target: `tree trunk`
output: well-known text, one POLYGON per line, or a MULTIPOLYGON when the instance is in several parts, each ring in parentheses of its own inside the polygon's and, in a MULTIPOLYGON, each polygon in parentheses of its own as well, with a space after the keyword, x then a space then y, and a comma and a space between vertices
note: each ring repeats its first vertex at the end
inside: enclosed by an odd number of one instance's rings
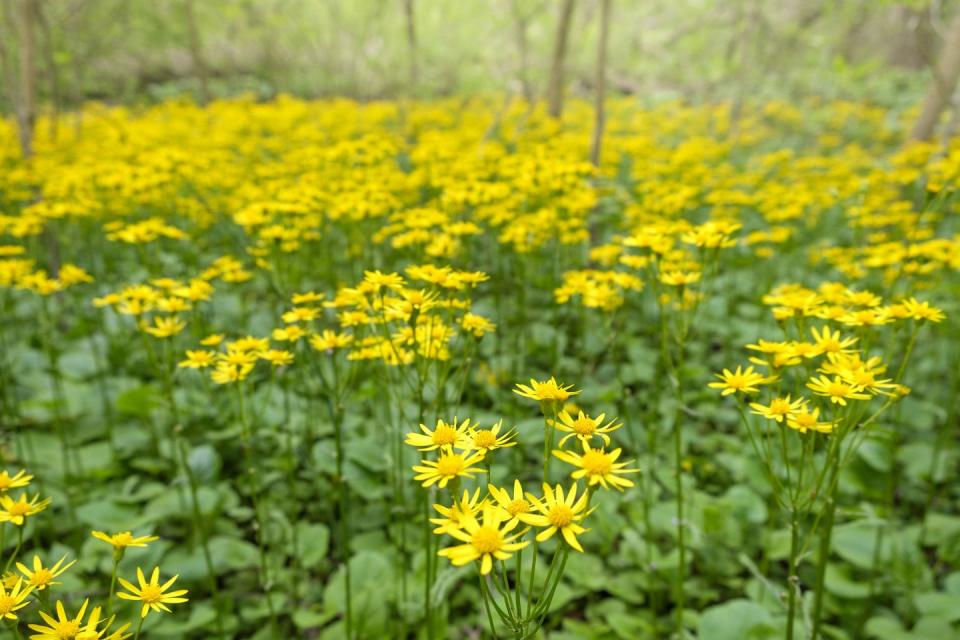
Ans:
POLYGON ((934 70, 932 83, 924 101, 920 115, 911 133, 911 140, 927 140, 932 138, 936 125, 943 110, 951 100, 960 74, 960 13, 952 21, 942 49, 940 61, 934 70))
POLYGON ((574 0, 563 0, 560 19, 557 29, 551 63, 550 79, 548 87, 548 106, 549 114, 555 118, 560 118, 563 110, 564 78, 565 63, 568 39, 574 5, 574 0))
POLYGON ((530 17, 524 14, 520 7, 517 0, 511 0, 511 8, 514 20, 515 32, 519 57, 519 62, 520 66, 518 74, 522 92, 525 100, 529 106, 534 102, 534 95, 532 86, 529 77, 529 54, 528 31, 530 17))
POLYGON ((194 0, 186 0, 185 5, 185 9, 188 31, 190 52, 193 69, 199 80, 200 84, 201 101, 205 104, 210 101, 209 80, 209 75, 207 66, 202 51, 202 43, 196 21, 194 6, 194 0))
POLYGON ((612 0, 601 0, 600 33, 597 49, 597 54, 595 74, 595 121, 590 155, 591 163, 599 168, 600 162, 606 115, 605 110, 606 85, 607 48, 608 42, 610 17, 612 0))
POLYGON ((35 0, 19 0, 17 7, 20 36, 20 48, 19 87, 17 106, 17 116, 19 139, 23 157, 28 158, 32 156, 33 150, 33 139, 36 117, 36 66, 35 62, 36 48, 33 25, 34 9, 32 5, 35 0))
POLYGON ((42 41, 42 47, 47 78, 49 84, 50 100, 52 110, 49 122, 51 138, 56 141, 61 110, 63 102, 59 70, 55 57, 54 46, 50 25, 43 11, 43 6, 41 2, 34 2, 34 19, 39 28, 42 41))
POLYGON ((409 85, 408 90, 412 92, 416 87, 418 83, 418 66, 417 43, 414 0, 404 0, 404 9, 406 28, 406 35, 408 51, 408 79, 409 85))

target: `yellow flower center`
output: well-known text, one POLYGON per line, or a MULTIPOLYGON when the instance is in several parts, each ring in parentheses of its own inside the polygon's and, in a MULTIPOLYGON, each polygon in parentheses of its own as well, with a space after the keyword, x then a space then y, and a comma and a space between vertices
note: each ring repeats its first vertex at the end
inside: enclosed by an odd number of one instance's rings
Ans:
POLYGON ((564 504, 555 504, 550 510, 548 517, 550 524, 556 527, 561 528, 567 526, 573 521, 574 513, 570 507, 564 504))
POLYGON ((0 596, 0 615, 5 615, 11 612, 16 603, 15 599, 9 595, 0 596))
POLYGON ((458 454, 445 455, 440 457, 437 463, 437 471, 439 475, 451 477, 457 476, 464 468, 464 462, 462 457, 458 454))
POLYGON ((41 568, 33 573, 30 579, 30 584, 36 587, 44 587, 50 584, 54 577, 51 571, 47 568, 41 568))
POLYGON ((838 382, 832 382, 828 388, 827 391, 828 394, 835 397, 846 397, 848 391, 848 387, 844 383, 838 382))
POLYGON ((499 530, 492 527, 484 525, 479 527, 472 535, 471 542, 472 545, 480 554, 493 553, 499 550, 502 545, 502 536, 499 530))
POLYGON ((112 536, 112 542, 113 546, 118 547, 125 547, 129 545, 133 541, 133 537, 131 533, 127 532, 122 532, 124 533, 119 533, 112 536))
POLYGON ((445 424, 439 424, 433 434, 432 438, 435 445, 442 446, 452 445, 456 443, 457 437, 457 431, 449 425, 445 424))
POLYGON ((575 432, 580 435, 593 435, 596 426, 593 420, 585 416, 582 417, 578 417, 573 423, 572 427, 575 432))
POLYGON ((159 585, 147 584, 146 586, 142 587, 140 595, 140 600, 146 604, 153 604, 161 601, 163 594, 159 585))
POLYGON ((489 430, 482 430, 475 432, 473 437, 474 443, 477 448, 488 449, 494 447, 496 444, 496 436, 489 430))
POLYGON ((11 516, 23 516, 28 514, 30 510, 30 504, 26 502, 16 502, 11 505, 8 511, 11 516))
POLYGON ((522 499, 514 499, 506 506, 508 513, 512 516, 516 516, 516 515, 529 512, 530 506, 526 500, 522 499))
POLYGON ((603 476, 610 474, 613 464, 608 455, 604 452, 591 450, 582 455, 581 466, 588 474, 603 476))
POLYGON ((58 622, 54 627, 55 637, 61 640, 73 640, 80 631, 81 627, 79 622, 75 620, 66 620, 68 621, 58 622))
POLYGON ((791 409, 790 403, 782 399, 776 399, 771 402, 769 409, 770 414, 775 415, 785 415, 789 413, 791 409))

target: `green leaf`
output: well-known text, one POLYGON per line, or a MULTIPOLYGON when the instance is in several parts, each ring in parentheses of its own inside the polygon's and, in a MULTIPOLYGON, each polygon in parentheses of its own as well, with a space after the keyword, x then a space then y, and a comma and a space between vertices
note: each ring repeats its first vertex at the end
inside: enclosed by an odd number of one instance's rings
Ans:
POLYGON ((329 546, 329 530, 326 525, 318 523, 297 522, 297 530, 299 551, 298 555, 303 566, 308 569, 316 567, 325 560, 329 546))
POLYGON ((698 627, 698 640, 740 640, 772 637, 776 630, 773 624, 771 615, 763 606, 747 600, 735 600, 709 608, 703 612, 698 627))
POLYGON ((951 593, 933 592, 918 594, 914 597, 914 602, 919 612, 925 616, 937 617, 952 623, 960 620, 960 595, 951 593))

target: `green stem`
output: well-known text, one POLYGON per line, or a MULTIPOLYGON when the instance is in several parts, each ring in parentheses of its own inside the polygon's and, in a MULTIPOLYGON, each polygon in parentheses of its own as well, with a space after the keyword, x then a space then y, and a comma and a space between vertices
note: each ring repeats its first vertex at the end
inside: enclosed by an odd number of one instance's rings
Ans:
POLYGON ((798 582, 797 571, 797 560, 799 544, 799 524, 797 511, 791 511, 791 542, 788 569, 787 587, 788 591, 788 612, 787 617, 786 640, 792 640, 794 636, 794 625, 796 610, 796 594, 798 582))
POLYGON ((145 616, 140 616, 136 630, 133 640, 139 640, 140 635, 143 623, 145 619, 145 616))

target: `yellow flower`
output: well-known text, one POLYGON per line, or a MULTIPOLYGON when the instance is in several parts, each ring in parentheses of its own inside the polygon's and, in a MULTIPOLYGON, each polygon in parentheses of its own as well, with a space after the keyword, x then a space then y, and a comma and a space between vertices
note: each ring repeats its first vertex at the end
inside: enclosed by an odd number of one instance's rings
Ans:
POLYGON ((580 391, 570 391, 574 385, 563 385, 558 383, 553 376, 548 380, 544 381, 530 380, 530 385, 517 384, 513 392, 523 397, 539 401, 542 403, 564 403, 569 397, 580 393, 580 391))
POLYGON ((789 418, 794 414, 802 410, 806 401, 802 397, 792 401, 789 394, 784 398, 775 398, 770 402, 769 406, 758 403, 750 403, 751 412, 777 422, 782 422, 785 418, 789 418))
POLYGON ((482 469, 472 468, 483 461, 485 455, 481 452, 468 456, 454 452, 451 448, 444 448, 436 461, 430 460, 423 460, 420 465, 412 467, 416 473, 415 480, 422 483, 422 487, 429 487, 436 483, 442 490, 453 478, 464 477, 472 478, 476 473, 483 473, 482 469))
POLYGON ((570 475, 575 479, 586 478, 589 486, 599 484, 605 488, 613 487, 618 490, 634 486, 633 482, 620 476, 624 474, 639 472, 639 469, 629 469, 625 467, 631 462, 616 462, 622 451, 619 447, 608 453, 603 449, 593 449, 586 442, 582 442, 583 450, 582 454, 560 450, 554 450, 553 455, 559 459, 578 468, 570 475))
POLYGON ((200 341, 200 344, 204 346, 217 346, 224 340, 225 336, 222 334, 213 334, 208 336, 200 341))
POLYGON ((315 320, 320 315, 320 309, 309 307, 294 307, 294 308, 286 312, 282 316, 282 320, 288 324, 295 324, 301 322, 307 322, 315 320))
POLYGON ((579 552, 584 552, 576 536, 588 531, 578 523, 591 511, 588 510, 589 492, 585 491, 577 500, 578 484, 574 483, 566 496, 561 485, 557 484, 554 491, 546 482, 543 486, 544 496, 543 501, 537 500, 534 504, 536 508, 541 513, 525 517, 524 521, 530 525, 546 528, 535 536, 538 542, 542 542, 550 538, 559 530, 568 545, 579 552))
POLYGON ((813 430, 822 433, 831 433, 835 427, 835 422, 823 422, 819 421, 819 407, 812 410, 803 410, 792 414, 787 417, 787 425, 791 428, 799 431, 804 434, 809 430, 813 430))
POLYGON ((436 426, 432 432, 426 425, 420 424, 421 433, 412 432, 407 434, 405 444, 416 447, 422 452, 435 450, 444 447, 454 447, 462 449, 468 449, 468 430, 471 426, 469 418, 458 425, 456 417, 451 424, 439 419, 436 426))
POLYGON ((488 490, 497 505, 513 520, 526 522, 526 517, 531 511, 537 499, 529 493, 525 493, 519 479, 514 479, 513 492, 512 496, 506 489, 497 487, 492 484, 488 484, 488 490))
POLYGON ((293 324, 282 328, 277 328, 272 331, 272 339, 283 342, 294 342, 307 335, 307 331, 298 325, 293 324))
POLYGON ((486 501, 479 501, 480 491, 478 487, 471 497, 468 491, 464 490, 462 498, 454 502, 452 506, 448 507, 438 504, 433 505, 435 509, 443 518, 431 518, 430 523, 438 525, 433 533, 446 533, 450 530, 462 529, 463 520, 466 515, 474 516, 484 505, 486 501))
POLYGON ((517 525, 515 519, 503 524, 506 515, 502 510, 492 505, 486 504, 482 511, 482 522, 477 520, 473 515, 464 516, 462 529, 446 532, 464 544, 439 550, 438 555, 449 558, 454 566, 462 566, 477 560, 481 563, 480 572, 483 576, 489 574, 492 568, 493 558, 503 561, 509 559, 514 552, 528 545, 530 541, 514 542, 518 537, 522 536, 525 530, 512 535, 508 535, 517 525))
POLYGON ((466 449, 481 451, 485 453, 498 449, 516 446, 517 442, 512 440, 515 436, 515 430, 512 429, 502 435, 499 434, 502 424, 502 419, 489 429, 482 429, 470 428, 468 434, 469 438, 466 444, 466 449))
POLYGON ((187 598, 181 597, 187 594, 187 590, 166 591, 171 587, 178 577, 177 574, 161 585, 159 581, 160 572, 159 567, 154 567, 149 583, 145 578, 141 569, 137 567, 137 576, 139 584, 139 588, 122 578, 119 578, 120 585, 130 593, 122 592, 117 592, 117 596, 123 599, 142 602, 141 617, 145 618, 151 610, 159 612, 163 611, 170 612, 166 604, 176 604, 187 602, 187 598))
POLYGON ((0 492, 5 492, 15 488, 20 488, 28 486, 33 477, 32 475, 28 475, 24 469, 19 471, 13 476, 9 476, 11 475, 5 470, 0 473, 0 492))
POLYGON ((329 330, 324 330, 322 333, 311 336, 309 341, 312 347, 318 351, 331 351, 349 346, 353 341, 353 336, 348 334, 339 333, 329 330))
POLYGON ((486 334, 495 330, 497 326, 482 316, 467 312, 461 320, 461 325, 465 332, 472 333, 477 338, 481 338, 486 334))
POLYGON ((61 601, 57 601, 56 606, 57 619, 41 611, 40 615, 47 626, 30 624, 29 628, 38 633, 31 635, 31 640, 98 640, 102 637, 106 630, 98 630, 101 609, 98 607, 92 608, 87 623, 82 622, 89 604, 89 600, 85 600, 75 617, 71 618, 67 614, 61 601))
POLYGON ((685 272, 679 271, 666 271, 659 274, 659 280, 663 283, 672 286, 684 286, 698 282, 701 277, 701 273, 696 271, 685 272))
POLYGON ((92 531, 91 535, 96 538, 110 544, 117 549, 125 549, 129 547, 146 547, 148 543, 158 540, 159 536, 148 536, 134 537, 130 531, 119 532, 111 535, 100 531, 92 531))
POLYGON ((558 446, 562 447, 566 441, 573 437, 577 437, 582 442, 589 442, 593 436, 599 437, 608 447, 610 443, 610 438, 608 434, 620 428, 623 424, 615 424, 616 420, 611 420, 608 424, 602 425, 605 415, 604 413, 593 419, 580 410, 575 420, 566 410, 558 413, 559 422, 553 424, 557 429, 568 434, 561 439, 558 446))
POLYGON ((178 367, 183 368, 190 368, 197 369, 206 368, 214 364, 216 357, 216 352, 207 350, 195 350, 197 351, 186 350, 186 359, 178 363, 178 367))
POLYGON ((769 382, 768 378, 754 371, 753 367, 748 367, 745 371, 739 365, 734 373, 725 368, 721 374, 715 374, 716 377, 720 378, 721 382, 712 382, 708 384, 709 387, 723 390, 721 394, 725 396, 738 392, 747 393, 756 393, 759 389, 759 385, 765 384, 769 382))
POLYGON ((276 367, 290 365, 294 359, 293 353, 285 350, 271 349, 259 353, 259 357, 264 360, 270 362, 272 366, 276 367))
POLYGON ((20 562, 16 563, 17 568, 28 582, 29 586, 39 591, 53 585, 62 584, 58 582, 54 582, 54 579, 58 577, 73 565, 76 561, 76 559, 64 565, 67 556, 64 556, 51 567, 43 567, 39 556, 35 554, 32 565, 32 570, 20 562))
POLYGON ((867 394, 861 393, 861 388, 844 382, 840 376, 834 376, 832 379, 824 375, 810 379, 806 386, 812 390, 818 395, 828 397, 832 403, 836 403, 846 407, 846 401, 850 399, 861 400, 868 400, 871 396, 867 394))
POLYGON ((11 588, 3 584, 0 584, 0 619, 16 621, 17 619, 16 611, 26 606, 31 603, 26 599, 33 589, 28 585, 25 586, 22 579, 18 579, 15 585, 11 588))
POLYGON ((143 325, 143 330, 157 338, 166 338, 171 337, 179 333, 186 327, 186 323, 179 320, 176 316, 162 317, 154 317, 154 326, 143 325))
POLYGON ((815 341, 815 345, 820 352, 824 354, 837 353, 848 353, 852 352, 851 347, 857 342, 857 338, 842 338, 839 330, 832 333, 829 327, 822 327, 822 333, 815 327, 811 328, 811 333, 815 341))
POLYGON ((311 291, 309 292, 299 293, 293 294, 291 301, 294 305, 299 305, 323 301, 324 294, 311 291))
POLYGON ((921 321, 928 321, 938 323, 944 320, 946 316, 940 309, 932 306, 926 301, 921 302, 914 298, 910 298, 901 303, 905 311, 906 317, 921 321))
POLYGON ((21 527, 25 522, 26 518, 42 511, 52 502, 49 498, 41 500, 38 494, 28 501, 26 498, 26 494, 22 494, 16 501, 7 495, 0 496, 0 523, 9 522, 21 527))
POLYGON ((394 290, 398 290, 402 288, 404 284, 404 278, 396 273, 390 273, 384 274, 378 270, 373 271, 365 271, 363 282, 371 286, 376 292, 383 288, 394 290))

